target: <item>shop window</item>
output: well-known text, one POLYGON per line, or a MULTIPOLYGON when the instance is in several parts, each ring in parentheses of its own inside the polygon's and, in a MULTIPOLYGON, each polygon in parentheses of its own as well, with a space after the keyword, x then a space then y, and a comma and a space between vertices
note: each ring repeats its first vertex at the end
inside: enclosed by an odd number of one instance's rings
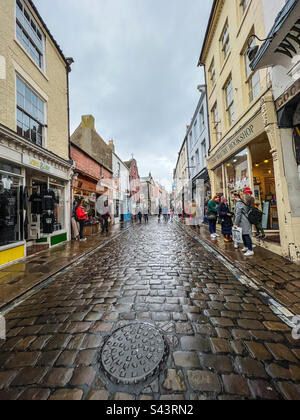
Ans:
POLYGON ((50 189, 54 194, 54 202, 55 200, 54 212, 55 222, 53 227, 55 232, 63 229, 65 229, 65 210, 64 191, 64 187, 53 184, 50 184, 50 189))
MULTIPOLYGON (((0 171, 0 246, 9 245, 17 242, 22 239, 21 224, 21 196, 22 178, 12 174, 0 171)), ((19 172, 20 169, 14 170, 13 166, 9 165, 8 164, 10 172, 19 172)), ((5 169, 6 164, 0 162, 0 169, 5 169)))
POLYGON ((63 186, 56 185, 55 180, 51 180, 49 184, 47 180, 43 181, 33 179, 31 183, 30 194, 30 231, 29 238, 34 239, 38 238, 42 235, 48 235, 61 230, 65 228, 65 213, 64 190, 63 186))
POLYGON ((255 143, 255 142, 250 145, 251 154, 253 163, 253 173, 254 195, 256 203, 263 212, 264 213, 262 225, 264 229, 277 230, 279 229, 279 222, 277 209, 276 188, 273 161, 268 140, 262 141, 255 143))
POLYGON ((45 117, 44 116, 44 102, 17 76, 17 133, 21 136, 31 141, 41 147, 43 143, 43 129, 45 117))
POLYGON ((233 192, 241 192, 245 188, 250 186, 249 172, 248 165, 248 157, 247 150, 244 150, 226 162, 225 167, 226 178, 227 194, 228 199, 232 202, 230 203, 233 204, 233 192))

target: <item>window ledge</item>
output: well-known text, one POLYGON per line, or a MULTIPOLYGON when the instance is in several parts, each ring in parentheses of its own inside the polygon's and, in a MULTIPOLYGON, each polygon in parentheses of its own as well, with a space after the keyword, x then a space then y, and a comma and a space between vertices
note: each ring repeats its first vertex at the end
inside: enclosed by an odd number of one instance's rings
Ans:
POLYGON ((220 72, 220 77, 221 75, 224 70, 224 68, 225 68, 230 56, 231 56, 231 49, 227 56, 223 64, 220 72))
POLYGON ((34 65, 45 79, 49 82, 49 79, 45 72, 37 65, 30 55, 19 41, 15 38, 14 40, 15 42, 22 50, 34 65))

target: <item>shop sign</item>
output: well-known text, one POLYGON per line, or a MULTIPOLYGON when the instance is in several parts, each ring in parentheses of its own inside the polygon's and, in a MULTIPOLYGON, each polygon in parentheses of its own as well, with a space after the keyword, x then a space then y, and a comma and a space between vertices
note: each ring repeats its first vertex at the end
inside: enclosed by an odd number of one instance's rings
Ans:
POLYGON ((37 159, 31 157, 27 155, 23 155, 23 163, 30 166, 40 170, 43 171, 47 172, 52 173, 52 167, 48 164, 37 159))
POLYGON ((240 130, 216 153, 211 158, 207 159, 207 164, 208 168, 214 168, 218 166, 228 158, 236 153, 244 147, 251 141, 256 137, 263 132, 264 128, 263 121, 261 115, 259 114, 250 122, 244 128, 240 130))
POLYGON ((275 103, 276 109, 276 111, 278 111, 282 108, 289 102, 299 93, 300 93, 300 79, 298 79, 292 86, 277 99, 275 103))

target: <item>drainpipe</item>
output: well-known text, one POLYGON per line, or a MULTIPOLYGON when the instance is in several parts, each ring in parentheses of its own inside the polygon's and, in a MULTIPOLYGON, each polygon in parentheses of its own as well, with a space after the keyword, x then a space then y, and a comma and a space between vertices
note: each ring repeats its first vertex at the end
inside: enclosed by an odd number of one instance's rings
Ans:
MULTIPOLYGON (((71 66, 74 62, 74 59, 71 57, 67 58, 66 59, 66 71, 67 93, 67 103, 68 125, 68 150, 69 160, 71 163, 71 144, 70 139, 71 135, 70 130, 70 101, 69 80, 69 74, 71 71, 71 66)), ((72 170, 71 174, 70 185, 70 210, 69 208, 70 214, 70 239, 72 239, 72 223, 73 203, 74 199, 73 188, 73 178, 74 174, 72 170)))

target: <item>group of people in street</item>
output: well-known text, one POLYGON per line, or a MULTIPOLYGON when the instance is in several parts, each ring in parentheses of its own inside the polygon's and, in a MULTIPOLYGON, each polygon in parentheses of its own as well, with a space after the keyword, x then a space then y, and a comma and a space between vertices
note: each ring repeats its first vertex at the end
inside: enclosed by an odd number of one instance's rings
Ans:
POLYGON ((162 221, 161 220, 161 216, 163 216, 163 219, 166 223, 170 220, 172 223, 174 219, 174 209, 172 208, 169 209, 167 206, 163 206, 161 205, 159 206, 158 215, 158 222, 162 221))
MULTIPOLYGON (((73 208, 72 224, 73 234, 76 240, 82 241, 86 241, 88 239, 84 235, 84 228, 86 223, 88 219, 88 213, 87 208, 88 206, 85 199, 81 198, 79 202, 75 202, 73 208)), ((101 233, 109 233, 109 229, 110 213, 108 203, 105 203, 104 208, 102 214, 97 214, 98 219, 100 220, 101 226, 101 233)))
MULTIPOLYGON (((233 197, 234 197, 235 204, 234 213, 230 210, 227 198, 223 195, 220 199, 219 195, 214 197, 209 201, 207 208, 207 217, 209 225, 209 229, 212 239, 216 239, 220 236, 215 232, 218 220, 222 227, 222 234, 226 243, 233 242, 232 236, 233 232, 233 229, 241 232, 242 240, 244 247, 242 250, 247 258, 254 255, 252 237, 252 225, 255 225, 257 231, 256 236, 261 238, 265 238, 265 234, 262 225, 262 217, 263 213, 257 208, 253 194, 250 188, 245 188, 243 192, 235 192, 233 197)), ((235 241, 234 245, 237 250, 239 247, 239 243, 235 241)))

